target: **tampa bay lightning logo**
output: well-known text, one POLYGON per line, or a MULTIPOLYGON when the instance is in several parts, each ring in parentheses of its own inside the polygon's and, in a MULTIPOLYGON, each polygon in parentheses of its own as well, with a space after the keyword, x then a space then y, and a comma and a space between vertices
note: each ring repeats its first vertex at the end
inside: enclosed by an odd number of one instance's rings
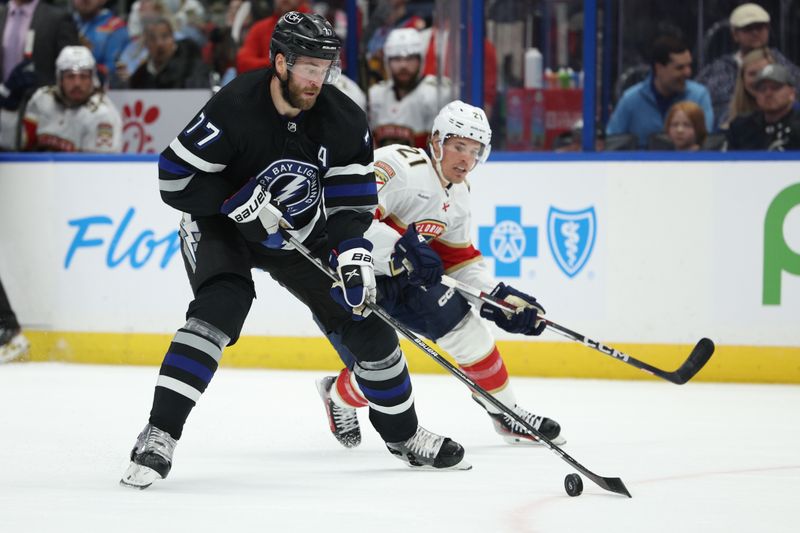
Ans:
POLYGON ((282 205, 286 207, 288 213, 296 223, 305 224, 313 218, 321 198, 318 167, 310 163, 288 159, 282 159, 272 163, 258 175, 257 181, 282 205))
POLYGON ((593 207, 578 211, 566 211, 551 207, 548 213, 548 240, 551 251, 560 269, 569 277, 574 277, 582 270, 590 256, 594 245, 596 232, 596 215, 593 207))

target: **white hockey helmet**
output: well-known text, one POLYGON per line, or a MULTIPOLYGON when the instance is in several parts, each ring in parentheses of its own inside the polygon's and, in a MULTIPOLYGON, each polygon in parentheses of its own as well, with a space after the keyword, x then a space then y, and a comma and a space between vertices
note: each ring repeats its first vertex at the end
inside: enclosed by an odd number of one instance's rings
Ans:
POLYGON ((467 104, 457 99, 449 103, 442 108, 434 120, 431 134, 431 138, 438 133, 438 141, 440 149, 440 159, 444 143, 447 138, 452 136, 470 139, 477 141, 483 145, 479 160, 482 164, 487 160, 491 149, 491 141, 492 131, 487 117, 483 109, 467 104))
POLYGON ((386 39, 383 49, 385 59, 418 55, 422 58, 423 52, 423 43, 419 30, 412 28, 399 28, 391 31, 386 39))
POLYGON ((71 72, 88 70, 92 72, 93 81, 95 86, 99 86, 99 81, 97 75, 95 58, 87 47, 83 46, 65 46, 59 54, 56 60, 56 77, 57 83, 60 87, 61 76, 64 72, 71 71, 71 72))

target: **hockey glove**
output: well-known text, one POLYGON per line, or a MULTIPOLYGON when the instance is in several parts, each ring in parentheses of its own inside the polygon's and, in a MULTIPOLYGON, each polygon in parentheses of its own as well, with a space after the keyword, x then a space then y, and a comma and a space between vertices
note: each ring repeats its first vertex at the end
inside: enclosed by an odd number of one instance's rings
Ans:
POLYGON ((444 268, 441 258, 427 243, 424 237, 418 234, 415 224, 410 224, 405 233, 395 244, 393 261, 402 264, 408 272, 408 280, 412 286, 431 286, 439 283, 444 272, 444 268))
POLYGON ((274 236, 279 237, 279 228, 293 229, 293 222, 285 207, 280 204, 277 200, 272 198, 271 193, 262 187, 255 177, 249 180, 243 187, 222 204, 221 212, 238 223, 238 228, 247 241, 260 242, 268 246, 270 238, 274 236))
POLYGON ((377 290, 371 251, 373 247, 371 242, 363 238, 352 238, 342 242, 338 248, 338 254, 332 253, 330 263, 337 271, 339 279, 331 288, 331 295, 334 300, 353 314, 353 319, 360 320, 366 317, 370 312, 365 303, 372 303, 376 301, 377 290))
POLYGON ((546 325, 542 317, 546 312, 535 298, 517 290, 501 282, 492 290, 491 295, 517 306, 517 312, 513 313, 502 310, 487 303, 483 304, 480 309, 480 315, 494 322, 502 329, 511 333, 520 333, 533 336, 540 335, 544 330, 546 325))
POLYGON ((9 74, 8 78, 4 84, 0 85, 0 107, 13 111, 18 109, 21 102, 27 91, 35 87, 38 79, 32 60, 28 59, 18 63, 9 74))

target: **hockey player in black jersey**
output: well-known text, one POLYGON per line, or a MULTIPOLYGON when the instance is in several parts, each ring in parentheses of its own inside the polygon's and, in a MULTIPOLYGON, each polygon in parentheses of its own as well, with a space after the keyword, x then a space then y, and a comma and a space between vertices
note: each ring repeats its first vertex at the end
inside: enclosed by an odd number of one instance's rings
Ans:
POLYGON ((370 242, 363 237, 377 204, 372 145, 365 114, 341 92, 327 84, 337 77, 340 43, 329 24, 320 16, 289 11, 278 21, 271 42, 272 68, 244 73, 220 90, 164 150, 159 159, 159 184, 163 201, 184 213, 181 223, 182 254, 194 297, 188 307, 186 324, 176 332, 160 369, 149 420, 133 447, 130 464, 120 483, 140 489, 169 474, 175 446, 190 412, 213 377, 225 347, 236 342, 255 294, 250 268, 261 268, 311 309, 327 331, 336 332, 358 360, 353 371, 370 404, 370 420, 392 453, 414 467, 467 469, 461 445, 418 426, 408 370, 394 331, 376 316, 365 313, 365 302, 375 300, 375 285, 370 242), (282 238, 279 223, 321 258, 332 257, 341 277, 343 271, 360 280, 347 282, 347 289, 332 287, 326 277, 282 238))

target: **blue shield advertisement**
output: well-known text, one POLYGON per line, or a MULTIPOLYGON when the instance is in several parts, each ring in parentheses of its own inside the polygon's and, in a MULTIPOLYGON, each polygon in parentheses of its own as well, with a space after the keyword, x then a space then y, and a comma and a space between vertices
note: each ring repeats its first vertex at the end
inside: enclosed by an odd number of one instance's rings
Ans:
POLYGON ((551 252, 561 270, 569 277, 574 277, 582 270, 591 254, 594 245, 596 233, 596 215, 593 207, 578 211, 566 211, 551 207, 548 213, 548 239, 551 252))

